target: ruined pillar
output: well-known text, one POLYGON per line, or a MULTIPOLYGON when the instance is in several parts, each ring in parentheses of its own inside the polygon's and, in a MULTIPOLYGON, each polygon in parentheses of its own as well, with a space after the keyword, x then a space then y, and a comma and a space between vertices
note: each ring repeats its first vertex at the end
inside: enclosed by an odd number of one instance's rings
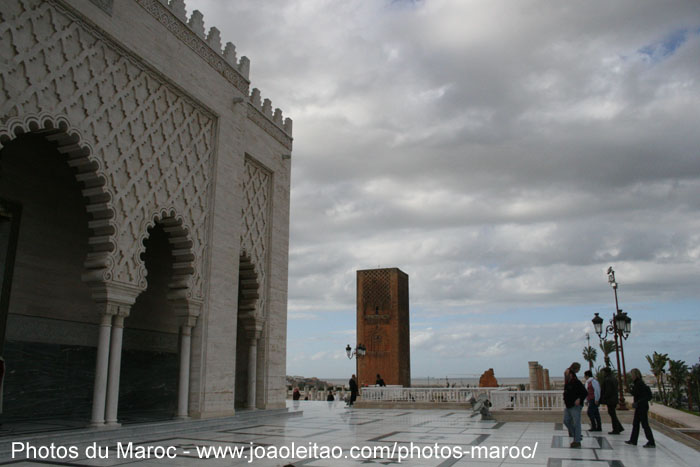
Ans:
POLYGON ((538 364, 537 361, 530 361, 529 363, 528 361, 529 373, 529 384, 530 390, 537 390, 537 368, 538 364))

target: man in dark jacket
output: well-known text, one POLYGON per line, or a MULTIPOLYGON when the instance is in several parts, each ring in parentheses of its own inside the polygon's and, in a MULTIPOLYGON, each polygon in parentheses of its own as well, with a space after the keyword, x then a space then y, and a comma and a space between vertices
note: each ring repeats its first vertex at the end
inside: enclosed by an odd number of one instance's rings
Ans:
POLYGON ((619 402, 618 389, 618 384, 609 367, 606 367, 601 370, 603 376, 601 386, 601 392, 600 403, 606 405, 612 424, 612 431, 607 434, 615 435, 621 433, 624 429, 619 420, 616 414, 616 407, 619 402))
POLYGON ((582 438, 581 417, 581 413, 584 401, 588 394, 584 386, 575 374, 580 370, 580 363, 574 362, 565 372, 564 402, 566 407, 563 422, 575 440, 570 445, 571 448, 580 448, 582 438))
POLYGON ((357 398, 358 394, 358 387, 355 374, 354 373, 349 381, 349 386, 351 394, 349 403, 347 405, 352 406, 357 398))

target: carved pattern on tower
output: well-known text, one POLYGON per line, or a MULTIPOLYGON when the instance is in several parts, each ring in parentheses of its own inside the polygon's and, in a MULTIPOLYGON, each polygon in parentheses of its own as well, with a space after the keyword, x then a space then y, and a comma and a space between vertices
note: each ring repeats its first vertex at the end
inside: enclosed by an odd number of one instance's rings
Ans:
POLYGON ((365 272, 362 288, 362 302, 365 314, 371 315, 378 311, 380 315, 387 313, 391 303, 391 291, 390 276, 388 270, 372 270, 365 272))
POLYGON ((243 198, 242 203, 242 222, 241 247, 245 255, 249 257, 254 265, 258 274, 259 296, 254 314, 260 317, 264 317, 266 301, 267 267, 267 257, 269 250, 268 245, 269 241, 271 189, 272 173, 251 159, 246 157, 244 167, 242 185, 243 198))
MULTIPOLYGON (((0 127, 27 116, 54 115, 67 120, 80 136, 96 180, 104 184, 100 201, 113 213, 111 219, 92 220, 107 223, 103 230, 114 250, 92 252, 85 266, 103 270, 102 279, 145 287, 145 265, 139 256, 144 248, 142 241, 149 227, 156 221, 172 218, 191 243, 187 247, 191 253, 181 255, 192 265, 182 269, 189 271, 188 283, 180 286, 188 288, 192 297, 201 298, 203 294, 202 274, 207 230, 208 204, 213 156, 215 117, 143 64, 55 1, 24 0, 7 3, 0 26, 0 127)), ((87 183, 83 194, 89 198, 93 188, 87 183)), ((105 240, 93 236, 91 243, 105 240)))

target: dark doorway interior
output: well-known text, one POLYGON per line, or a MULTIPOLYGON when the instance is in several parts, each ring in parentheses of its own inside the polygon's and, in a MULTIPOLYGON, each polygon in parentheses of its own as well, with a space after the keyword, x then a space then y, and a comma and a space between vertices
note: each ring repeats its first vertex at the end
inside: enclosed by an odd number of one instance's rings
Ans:
POLYGON ((87 418, 91 407, 98 317, 87 286, 81 280, 88 244, 88 217, 81 191, 81 187, 63 155, 58 152, 55 145, 39 135, 30 133, 10 141, 0 152, 0 196, 3 205, 0 223, 0 245, 2 264, 2 296, 0 302, 0 338, 5 366, 3 398, 3 419, 79 417, 87 418))
POLYGON ((125 323, 120 384, 119 414, 121 419, 139 417, 170 417, 175 414, 177 405, 178 371, 179 366, 178 351, 178 324, 167 298, 172 272, 172 248, 168 240, 168 235, 159 223, 148 230, 148 236, 144 242, 145 248, 142 258, 145 262, 147 273, 147 289, 138 296, 125 323))

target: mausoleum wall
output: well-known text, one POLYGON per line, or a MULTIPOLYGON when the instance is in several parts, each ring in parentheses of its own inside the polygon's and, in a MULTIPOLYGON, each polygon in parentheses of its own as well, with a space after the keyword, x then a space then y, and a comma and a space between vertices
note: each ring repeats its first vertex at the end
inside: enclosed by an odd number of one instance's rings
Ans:
MULTIPOLYGON (((108 255, 106 246, 89 263, 93 283, 105 279, 144 291, 148 279, 140 257, 149 226, 173 217, 191 242, 191 251, 175 261, 184 272, 177 279, 198 309, 192 334, 189 398, 189 414, 202 417, 226 415, 234 412, 239 260, 250 242, 259 247, 252 260, 262 281, 257 315, 263 325, 258 352, 256 405, 260 408, 284 406, 291 131, 291 122, 256 90, 250 90, 248 59, 237 57, 231 43, 222 48, 217 29, 205 30, 197 11, 185 17, 182 1, 136 0, 50 0, 45 2, 29 1, 5 3, 6 17, 27 24, 12 31, 12 40, 28 47, 26 58, 13 58, 36 68, 47 76, 29 76, 33 71, 18 66, 3 73, 8 99, 0 118, 7 139, 17 127, 30 117, 41 126, 44 119, 61 123, 69 136, 77 132, 81 139, 68 158, 84 157, 98 165, 99 174, 83 176, 90 184, 101 177, 111 201, 113 234, 98 238, 115 246, 108 255), (265 179, 266 201, 249 209, 252 202, 258 203, 260 193, 251 193, 251 177, 265 179), (41 61, 49 62, 68 60, 62 72, 43 70, 41 61), (31 28, 39 28, 40 35, 31 36, 31 28), (28 52, 35 48, 39 61, 28 52)), ((153 314, 132 320, 144 329, 158 328, 167 336, 155 346, 176 350, 179 321, 161 327, 158 322, 168 319, 168 304, 153 304, 153 314)), ((98 327, 99 315, 85 312, 73 325, 98 327)), ((139 346, 138 333, 125 334, 125 345, 139 346)), ((96 191, 94 197, 102 202, 105 195, 96 191)), ((80 334, 94 336, 96 331, 83 330, 80 334)))

